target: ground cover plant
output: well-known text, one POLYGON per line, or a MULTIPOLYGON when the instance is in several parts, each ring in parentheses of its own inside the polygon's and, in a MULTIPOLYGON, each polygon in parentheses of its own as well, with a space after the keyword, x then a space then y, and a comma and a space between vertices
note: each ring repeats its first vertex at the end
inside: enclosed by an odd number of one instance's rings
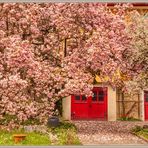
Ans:
POLYGON ((143 121, 141 120, 136 118, 130 117, 121 117, 117 119, 120 121, 143 121))
POLYGON ((132 129, 132 133, 143 139, 148 142, 148 126, 146 125, 142 126, 137 126, 132 129))
POLYGON ((132 129, 132 132, 141 138, 147 141, 148 143, 148 127, 146 124, 145 126, 141 127, 143 126, 136 126, 136 127, 132 129))

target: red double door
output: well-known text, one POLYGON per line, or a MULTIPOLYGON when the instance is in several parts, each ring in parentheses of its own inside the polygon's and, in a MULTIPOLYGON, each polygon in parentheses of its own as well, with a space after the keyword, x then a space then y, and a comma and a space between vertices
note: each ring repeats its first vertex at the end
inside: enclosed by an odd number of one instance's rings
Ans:
POLYGON ((145 116, 145 120, 148 120, 148 91, 144 91, 144 102, 145 116))
POLYGON ((72 96, 71 109, 71 118, 74 119, 92 119, 107 120, 107 88, 98 87, 94 87, 93 90, 93 96, 89 97, 85 97, 84 95, 77 96, 75 95, 72 96))

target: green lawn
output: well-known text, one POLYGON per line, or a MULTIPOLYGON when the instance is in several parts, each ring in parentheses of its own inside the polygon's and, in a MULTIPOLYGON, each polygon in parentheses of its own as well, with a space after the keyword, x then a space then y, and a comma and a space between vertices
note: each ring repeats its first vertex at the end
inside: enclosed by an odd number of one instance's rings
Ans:
POLYGON ((22 130, 14 130, 10 132, 6 131, 0 131, 0 145, 10 146, 19 145, 38 145, 46 145, 44 146, 51 145, 81 145, 81 144, 77 136, 77 133, 76 128, 73 124, 64 122, 65 123, 61 123, 57 128, 48 128, 48 133, 50 133, 50 132, 54 135, 56 135, 57 139, 56 141, 52 141, 52 139, 50 139, 48 135, 39 133, 40 132, 31 132, 27 133, 22 130), (15 143, 13 139, 13 134, 19 134, 19 133, 27 135, 25 140, 20 143, 16 144, 15 143))
POLYGON ((22 131, 21 133, 25 133, 27 135, 25 140, 20 143, 16 144, 14 142, 13 138, 13 134, 17 134, 21 132, 19 131, 10 131, 12 132, 4 131, 0 131, 0 145, 11 145, 9 146, 14 145, 50 145, 51 142, 50 141, 49 137, 46 135, 45 135, 35 132, 26 133, 22 131))

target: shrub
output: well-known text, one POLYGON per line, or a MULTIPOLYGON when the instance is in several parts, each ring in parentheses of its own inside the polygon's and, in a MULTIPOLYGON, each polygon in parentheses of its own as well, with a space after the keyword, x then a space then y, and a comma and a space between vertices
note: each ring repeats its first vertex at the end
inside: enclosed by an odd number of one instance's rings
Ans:
POLYGON ((144 129, 140 126, 135 126, 132 130, 132 132, 136 133, 144 129))

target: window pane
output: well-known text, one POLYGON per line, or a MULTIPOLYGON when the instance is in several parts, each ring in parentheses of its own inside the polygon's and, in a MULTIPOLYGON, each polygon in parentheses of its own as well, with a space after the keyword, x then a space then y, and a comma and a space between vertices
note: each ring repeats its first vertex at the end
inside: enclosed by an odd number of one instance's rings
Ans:
POLYGON ((99 91, 98 96, 98 101, 104 101, 104 91, 99 91))
POLYGON ((148 92, 145 92, 145 102, 148 102, 148 92))
POLYGON ((80 96, 75 96, 75 100, 80 100, 80 96))
POLYGON ((82 96, 82 101, 86 101, 86 99, 87 99, 85 95, 82 96))
POLYGON ((97 92, 95 90, 93 93, 92 101, 97 101, 97 92))

